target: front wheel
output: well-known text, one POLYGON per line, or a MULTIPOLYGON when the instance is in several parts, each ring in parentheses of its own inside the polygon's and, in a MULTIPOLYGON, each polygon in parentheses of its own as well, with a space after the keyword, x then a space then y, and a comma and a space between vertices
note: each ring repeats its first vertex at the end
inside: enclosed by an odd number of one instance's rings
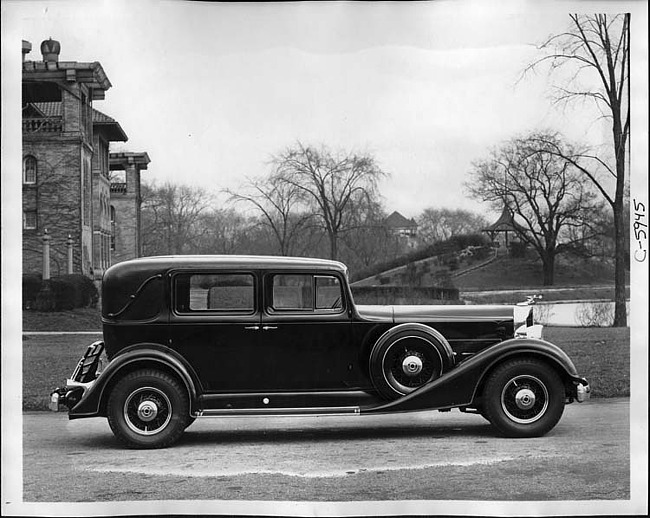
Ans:
POLYGON ((189 402, 186 389, 175 378, 164 372, 150 369, 133 371, 117 382, 110 395, 107 410, 108 422, 115 436, 126 445, 133 448, 163 448, 169 446, 178 440, 189 423, 189 402))
POLYGON ((555 370, 543 362, 533 359, 513 359, 499 366, 490 374, 485 387, 483 409, 485 417, 504 435, 510 437, 536 437, 544 435, 556 425, 563 413, 565 401, 565 390, 563 382, 555 370))

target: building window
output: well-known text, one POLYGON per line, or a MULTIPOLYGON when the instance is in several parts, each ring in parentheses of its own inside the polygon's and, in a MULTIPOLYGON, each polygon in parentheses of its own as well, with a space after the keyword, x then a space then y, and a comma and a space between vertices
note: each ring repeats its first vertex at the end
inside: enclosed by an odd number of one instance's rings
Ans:
POLYGON ((23 214, 23 229, 28 230, 33 230, 37 228, 37 215, 36 211, 24 211, 23 214))
POLYGON ((30 155, 25 157, 23 161, 23 183, 32 185, 36 184, 37 178, 37 163, 36 158, 30 155))
POLYGON ((110 222, 111 226, 110 245, 110 250, 114 251, 115 249, 115 231, 116 225, 115 218, 116 214, 114 206, 110 206, 110 222))

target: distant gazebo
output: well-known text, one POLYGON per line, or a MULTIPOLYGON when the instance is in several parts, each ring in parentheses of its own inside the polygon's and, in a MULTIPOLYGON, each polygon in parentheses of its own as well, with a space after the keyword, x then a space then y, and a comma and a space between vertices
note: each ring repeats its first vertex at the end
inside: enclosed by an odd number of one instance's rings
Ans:
POLYGON ((502 213, 495 223, 494 223, 481 231, 488 233, 492 242, 495 242, 495 238, 498 233, 505 233, 505 241, 506 251, 508 248, 508 232, 517 232, 522 230, 521 226, 515 222, 513 214, 507 206, 504 206, 502 213))

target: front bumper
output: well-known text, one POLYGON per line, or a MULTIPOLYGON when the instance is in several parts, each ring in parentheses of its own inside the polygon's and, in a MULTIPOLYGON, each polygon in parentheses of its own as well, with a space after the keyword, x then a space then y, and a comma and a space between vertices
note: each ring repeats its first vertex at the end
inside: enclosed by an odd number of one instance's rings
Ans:
POLYGON ((581 382, 576 385, 576 400, 580 403, 585 401, 590 398, 590 387, 586 380, 582 380, 581 382))
POLYGON ((101 362, 100 357, 104 349, 104 341, 97 341, 90 345, 78 363, 70 378, 67 379, 64 386, 56 389, 50 393, 49 410, 57 412, 67 409, 72 409, 81 399, 87 390, 93 385, 101 370, 101 362))

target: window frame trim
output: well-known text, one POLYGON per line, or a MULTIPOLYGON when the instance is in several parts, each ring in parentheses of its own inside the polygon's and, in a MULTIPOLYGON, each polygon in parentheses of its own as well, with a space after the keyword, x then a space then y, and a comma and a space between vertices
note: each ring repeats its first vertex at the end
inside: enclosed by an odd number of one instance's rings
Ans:
POLYGON ((222 317, 226 316, 241 317, 250 317, 259 314, 259 309, 258 296, 259 292, 258 283, 258 277, 253 270, 216 270, 207 269, 178 270, 170 272, 171 310, 173 314, 180 317, 203 316, 215 316, 222 317), (178 292, 176 287, 178 278, 182 275, 186 275, 190 277, 194 275, 246 275, 252 278, 253 298, 253 307, 250 309, 197 309, 179 310, 178 305, 179 299, 177 294, 178 292))
POLYGON ((263 285, 265 289, 263 305, 264 309, 264 313, 270 316, 292 315, 299 316, 311 315, 316 316, 326 316, 346 314, 347 310, 346 294, 344 288, 344 280, 336 271, 321 271, 311 270, 307 271, 283 270, 265 272, 263 281, 263 285), (295 308, 289 309, 275 308, 273 305, 273 281, 274 277, 280 275, 295 275, 310 276, 312 281, 312 308, 295 308), (316 277, 332 277, 338 280, 339 288, 341 296, 341 307, 332 309, 328 308, 316 309, 316 277))

